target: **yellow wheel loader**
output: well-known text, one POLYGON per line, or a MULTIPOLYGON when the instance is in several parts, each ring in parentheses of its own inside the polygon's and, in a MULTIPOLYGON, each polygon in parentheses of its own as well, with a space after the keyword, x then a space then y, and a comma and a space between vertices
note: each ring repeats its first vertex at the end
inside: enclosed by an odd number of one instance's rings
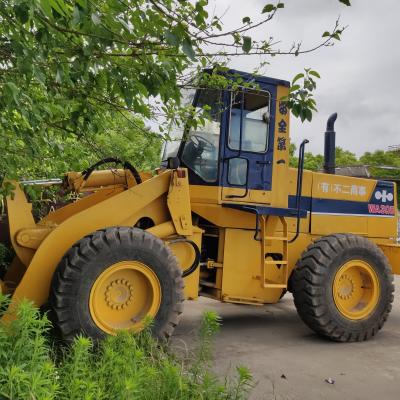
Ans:
MULTIPOLYGON (((393 299, 393 274, 400 274, 400 249, 397 243, 397 193, 395 183, 335 175, 335 114, 329 118, 325 135, 325 159, 324 172, 303 171, 305 142, 300 145, 297 169, 289 167, 289 110, 285 100, 289 92, 289 82, 235 71, 228 72, 256 85, 233 90, 198 89, 193 100, 194 108, 209 110, 209 118, 202 127, 187 128, 175 153, 168 158, 167 164, 153 174, 139 172, 127 161, 117 168, 98 170, 102 163, 120 162, 116 159, 107 159, 82 172, 68 172, 62 181, 63 188, 79 195, 77 200, 50 212, 43 219, 35 220, 23 187, 32 184, 61 184, 57 181, 14 182, 15 190, 6 200, 8 235, 2 232, 15 251, 15 258, 1 280, 1 291, 11 296, 14 304, 26 297, 38 306, 49 307, 56 326, 65 340, 71 340, 78 332, 97 339, 122 329, 141 330, 148 316, 153 319, 153 333, 160 338, 168 338, 178 323, 184 301, 206 296, 224 302, 259 305, 276 303, 287 290, 291 291, 300 317, 314 331, 335 341, 363 341, 375 335, 388 317, 393 299)), ((15 317, 12 304, 1 317, 6 320, 15 317)))

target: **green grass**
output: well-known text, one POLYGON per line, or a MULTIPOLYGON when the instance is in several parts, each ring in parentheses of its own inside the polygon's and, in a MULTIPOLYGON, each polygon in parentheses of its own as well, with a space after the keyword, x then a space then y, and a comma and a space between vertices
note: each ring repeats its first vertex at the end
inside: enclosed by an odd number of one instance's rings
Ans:
MULTIPOLYGON (((57 399, 74 400, 130 399, 147 400, 215 399, 232 400, 246 399, 253 385, 250 372, 244 367, 237 368, 237 377, 232 380, 217 377, 212 371, 212 339, 219 329, 220 324, 218 316, 212 312, 204 313, 199 331, 197 345, 189 359, 182 360, 170 353, 167 348, 154 340, 147 329, 139 334, 121 332, 116 336, 111 336, 95 346, 90 339, 82 336, 77 338, 70 347, 62 347, 53 340, 51 334, 52 328, 47 316, 42 314, 26 300, 18 306, 16 319, 9 323, 0 323, 0 399, 37 400, 57 399)), ((8 304, 9 300, 3 296, 0 300, 0 309, 4 309, 8 304)))

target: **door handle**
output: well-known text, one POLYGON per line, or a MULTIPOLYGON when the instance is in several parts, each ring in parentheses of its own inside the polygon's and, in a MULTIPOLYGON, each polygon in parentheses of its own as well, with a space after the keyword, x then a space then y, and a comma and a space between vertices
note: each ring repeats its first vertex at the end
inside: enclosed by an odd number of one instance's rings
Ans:
POLYGON ((270 161, 262 161, 258 160, 257 162, 256 160, 256 164, 265 165, 269 165, 273 163, 270 161))

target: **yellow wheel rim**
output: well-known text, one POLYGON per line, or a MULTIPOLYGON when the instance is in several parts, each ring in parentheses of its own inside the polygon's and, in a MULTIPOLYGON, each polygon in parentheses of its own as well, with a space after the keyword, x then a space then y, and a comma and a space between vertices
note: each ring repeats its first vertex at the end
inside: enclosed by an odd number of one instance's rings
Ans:
POLYGON ((380 295, 380 288, 378 276, 373 268, 367 262, 360 260, 351 260, 340 267, 335 276, 333 284, 333 291, 334 301, 336 306, 342 315, 351 320, 359 320, 368 317, 373 311, 377 305, 380 295))
POLYGON ((136 261, 123 261, 112 265, 102 272, 93 285, 90 293, 89 302, 90 313, 97 326, 104 331, 110 334, 115 334, 116 330, 126 329, 138 331, 143 328, 143 319, 147 316, 154 318, 159 310, 161 299, 161 287, 158 278, 151 268, 140 262, 136 261))

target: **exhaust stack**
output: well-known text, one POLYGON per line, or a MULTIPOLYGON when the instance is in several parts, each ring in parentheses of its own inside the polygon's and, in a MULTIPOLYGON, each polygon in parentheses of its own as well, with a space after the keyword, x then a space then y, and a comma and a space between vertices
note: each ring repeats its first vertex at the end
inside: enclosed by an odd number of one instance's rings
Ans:
POLYGON ((328 118, 325 135, 324 150, 324 172, 330 174, 335 174, 336 161, 335 158, 335 138, 336 134, 334 129, 334 125, 337 118, 337 113, 334 113, 328 118))

